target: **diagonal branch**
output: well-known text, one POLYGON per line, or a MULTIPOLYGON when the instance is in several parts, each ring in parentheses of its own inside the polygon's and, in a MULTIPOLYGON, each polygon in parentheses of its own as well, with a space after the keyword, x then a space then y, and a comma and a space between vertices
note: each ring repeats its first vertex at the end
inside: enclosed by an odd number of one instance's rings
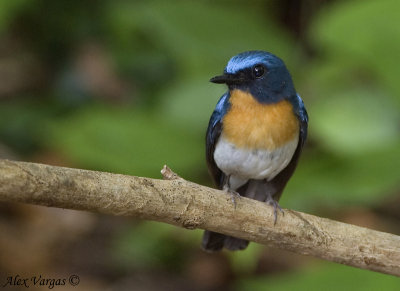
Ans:
POLYGON ((400 276, 400 237, 395 235, 343 223, 291 210, 285 210, 285 216, 280 215, 275 226, 272 208, 263 203, 245 198, 238 199, 236 210, 232 205, 230 197, 221 191, 206 187, 184 180, 164 166, 163 174, 168 180, 162 180, 92 171, 51 166, 40 164, 0 160, 0 201, 20 202, 46 206, 90 211, 108 214, 138 217, 142 219, 159 221, 191 229, 199 228, 206 229, 303 254, 360 268, 400 276))

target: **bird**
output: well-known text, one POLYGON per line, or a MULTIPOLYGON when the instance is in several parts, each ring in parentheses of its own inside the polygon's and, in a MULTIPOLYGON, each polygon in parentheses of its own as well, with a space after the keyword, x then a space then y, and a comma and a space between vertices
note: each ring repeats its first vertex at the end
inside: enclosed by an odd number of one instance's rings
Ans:
MULTIPOLYGON (((230 195, 235 207, 237 198, 246 197, 265 202, 273 207, 275 225, 277 220, 277 208, 284 213, 278 202, 287 183, 295 170, 307 136, 308 124, 308 115, 302 99, 296 91, 290 74, 283 61, 273 54, 265 51, 246 51, 236 55, 229 60, 222 75, 211 78, 210 82, 227 85, 228 89, 219 100, 210 118, 206 134, 206 159, 209 172, 216 186, 230 195)), ((201 246, 205 251, 212 252, 220 251, 224 248, 233 251, 246 249, 250 241, 206 230, 204 233, 201 246)))

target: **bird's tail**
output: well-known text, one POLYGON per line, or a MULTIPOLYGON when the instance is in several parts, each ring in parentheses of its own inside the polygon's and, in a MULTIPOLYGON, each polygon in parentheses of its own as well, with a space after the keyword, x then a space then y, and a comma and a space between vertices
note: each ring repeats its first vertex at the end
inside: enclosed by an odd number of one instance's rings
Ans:
POLYGON ((249 245, 249 241, 243 239, 237 238, 206 230, 204 233, 202 243, 202 247, 205 251, 210 252, 214 252, 222 250, 224 247, 229 250, 234 251, 239 250, 243 250, 249 245))

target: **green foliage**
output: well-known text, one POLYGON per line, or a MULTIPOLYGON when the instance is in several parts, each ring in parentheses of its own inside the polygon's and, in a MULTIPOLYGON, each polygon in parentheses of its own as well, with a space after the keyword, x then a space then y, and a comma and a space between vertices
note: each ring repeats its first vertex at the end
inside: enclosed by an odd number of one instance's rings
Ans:
POLYGON ((256 243, 250 243, 246 250, 247 251, 231 252, 228 253, 231 265, 234 271, 238 274, 253 274, 256 269, 258 264, 258 260, 264 248, 263 246, 256 243))
POLYGON ((63 152, 77 163, 89 168, 159 178, 162 166, 166 164, 188 176, 194 175, 195 169, 200 165, 204 167, 202 138, 177 126, 172 126, 161 116, 155 113, 139 111, 129 107, 125 109, 101 106, 92 106, 83 109, 64 119, 50 125, 52 134, 48 135, 47 143, 63 152))
POLYGON ((400 138, 397 125, 400 120, 399 110, 395 107, 393 100, 379 91, 371 91, 359 89, 355 89, 333 94, 328 98, 318 100, 310 105, 310 109, 313 113, 313 121, 310 125, 310 130, 313 136, 319 140, 321 145, 328 150, 344 156, 351 156, 368 152, 399 142, 400 138))
POLYGON ((318 264, 302 270, 286 274, 276 275, 272 277, 259 277, 241 280, 235 287, 236 290, 297 290, 301 291, 340 290, 366 291, 383 290, 391 291, 398 290, 399 284, 399 279, 395 277, 373 272, 336 264, 328 263, 318 263, 318 264))
POLYGON ((44 124, 51 122, 53 117, 49 107, 47 106, 41 106, 30 99, 12 103, 13 102, 3 103, 0 107, 0 139, 5 141, 6 144, 23 155, 27 155, 38 149, 43 144, 42 133, 43 135, 42 129, 44 124))
POLYGON ((335 156, 325 152, 314 152, 311 157, 307 156, 303 159, 295 175, 289 183, 285 193, 282 198, 281 205, 290 208, 306 210, 318 209, 321 205, 330 206, 336 208, 354 206, 374 206, 391 193, 398 185, 398 169, 400 165, 399 159, 394 158, 400 156, 400 149, 399 144, 396 144, 346 158, 335 156))
POLYGON ((178 268, 184 258, 185 250, 181 246, 178 240, 175 239, 177 234, 183 231, 170 225, 152 222, 143 222, 133 227, 131 226, 121 231, 115 238, 113 250, 114 250, 113 257, 121 268, 134 268, 149 269, 159 267, 178 268))
POLYGON ((120 5, 113 5, 110 10, 110 28, 118 41, 124 44, 125 48, 129 45, 137 49, 140 48, 138 41, 144 40, 171 56, 176 62, 183 75, 187 75, 190 79, 196 76, 209 78, 210 71, 220 72, 227 56, 233 55, 241 51, 251 49, 268 49, 279 54, 289 60, 290 40, 272 21, 261 14, 262 2, 251 5, 236 4, 226 5, 222 2, 214 2, 211 9, 209 2, 198 2, 176 1, 172 5, 164 1, 149 1, 147 2, 125 2, 120 5))
POLYGON ((385 90, 391 92, 391 97, 397 100, 398 107, 400 104, 400 84, 397 79, 400 73, 400 67, 395 63, 397 54, 400 50, 400 29, 397 18, 400 7, 400 3, 395 0, 384 0, 382 1, 371 0, 367 1, 349 1, 342 3, 338 3, 320 15, 312 28, 313 32, 312 37, 317 43, 323 47, 332 61, 339 62, 339 64, 347 63, 352 64, 355 69, 361 68, 373 74, 374 82, 380 83, 385 90))

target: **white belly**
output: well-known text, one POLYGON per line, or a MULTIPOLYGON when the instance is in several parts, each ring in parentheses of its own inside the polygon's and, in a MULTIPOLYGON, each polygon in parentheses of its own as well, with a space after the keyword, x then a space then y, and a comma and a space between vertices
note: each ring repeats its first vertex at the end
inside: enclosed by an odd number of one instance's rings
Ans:
POLYGON ((214 153, 214 159, 218 167, 227 175, 231 175, 235 184, 238 185, 232 185, 232 188, 236 188, 244 184, 249 179, 264 179, 271 180, 287 166, 291 160, 298 144, 298 137, 296 134, 296 138, 281 147, 271 151, 265 149, 259 150, 253 150, 238 148, 233 144, 227 141, 222 135, 217 143, 214 153))

